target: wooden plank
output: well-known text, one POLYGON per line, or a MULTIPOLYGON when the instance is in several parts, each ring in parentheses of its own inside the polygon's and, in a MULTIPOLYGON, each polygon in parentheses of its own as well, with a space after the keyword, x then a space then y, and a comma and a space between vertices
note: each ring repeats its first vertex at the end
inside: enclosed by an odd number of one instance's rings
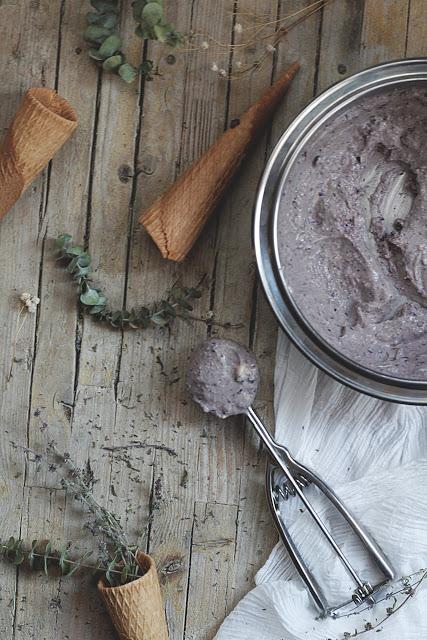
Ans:
MULTIPOLYGON (((222 326, 213 326, 210 333, 237 340, 249 346, 251 336, 251 318, 256 272, 252 248, 251 227, 252 209, 257 185, 265 160, 266 133, 251 152, 218 213, 215 234, 215 279, 211 299, 211 309, 214 319, 222 326)), ((209 501, 213 499, 221 503, 237 504, 239 499, 244 442, 244 417, 236 416, 225 421, 218 419, 210 420, 206 426, 206 433, 213 446, 202 446, 200 453, 199 487, 198 491, 199 499, 209 501)), ((228 126, 242 114, 264 93, 271 83, 274 56, 270 55, 259 70, 231 81, 228 111, 228 126)), ((254 64, 265 52, 263 44, 252 47, 242 53, 238 46, 249 39, 251 25, 242 17, 243 34, 235 34, 235 48, 232 68, 235 73, 240 62, 246 65, 254 64)), ((237 20, 239 20, 239 11, 262 15, 265 22, 271 23, 277 19, 277 3, 260 0, 246 0, 236 4, 237 20)))
MULTIPOLYGON (((265 557, 259 554, 259 547, 276 538, 271 519, 266 529, 261 525, 267 510, 264 488, 264 459, 258 455, 258 444, 245 427, 245 420, 240 416, 223 421, 216 419, 206 422, 205 431, 208 437, 206 443, 200 450, 199 499, 208 501, 212 500, 238 506, 238 526, 236 530, 236 561, 231 582, 224 591, 222 596, 227 613, 235 603, 237 592, 240 596, 251 587, 254 574, 265 557), (250 500, 246 493, 249 467, 252 480, 250 500)), ((212 298, 212 310, 215 320, 223 325, 230 323, 237 328, 212 327, 212 333, 237 340, 250 346, 253 336, 252 317, 256 284, 256 270, 252 248, 251 229, 252 210, 257 184, 265 162, 267 131, 245 163, 219 213, 216 234, 216 255, 215 286, 212 298)), ((228 126, 256 101, 271 83, 274 60, 271 54, 259 70, 232 82, 228 115, 228 126)), ((277 20, 278 4, 259 0, 237 2, 237 21, 239 10, 265 16, 265 23, 277 20)), ((237 47, 233 59, 233 69, 236 73, 238 63, 253 64, 265 52, 262 44, 241 53, 237 47)), ((236 45, 248 39, 249 34, 244 32, 236 35, 236 45)), ((192 562, 190 578, 197 569, 192 562)), ((274 332, 269 336, 272 343, 276 340, 274 332)), ((250 28, 243 19, 244 28, 250 28)), ((265 380, 265 371, 261 370, 265 380)))
MULTIPOLYGON (((140 124, 139 84, 127 85, 115 76, 103 73, 99 87, 92 162, 92 170, 89 174, 89 199, 87 211, 86 228, 81 228, 81 236, 86 232, 90 251, 93 256, 95 269, 94 277, 105 290, 113 307, 121 309, 124 298, 128 247, 129 209, 133 191, 132 179, 123 178, 124 173, 132 176, 135 147, 140 124)), ((120 364, 123 336, 121 331, 116 331, 103 324, 94 322, 86 315, 81 322, 81 349, 78 367, 72 436, 68 452, 79 465, 90 464, 98 481, 94 488, 95 495, 102 503, 111 507, 118 517, 124 517, 128 507, 127 494, 112 496, 113 473, 110 456, 102 447, 113 443, 116 426, 116 408, 117 374, 120 364)), ((103 628, 103 637, 112 638, 114 633, 101 606, 93 608, 92 601, 87 599, 88 590, 93 588, 87 579, 82 590, 77 583, 64 589, 64 597, 69 603, 73 615, 63 618, 56 632, 78 637, 95 637, 103 628), (88 619, 92 627, 88 631, 88 619)), ((87 530, 82 529, 82 514, 76 514, 76 507, 72 500, 67 500, 64 529, 68 538, 74 540, 84 550, 98 542, 87 537, 87 530)), ((133 36, 134 24, 131 11, 123 11, 121 28, 129 61, 138 63, 142 55, 143 43, 133 36)))
MULTIPOLYGON (((264 479, 265 469, 265 456, 261 454, 259 442, 248 425, 243 455, 243 466, 240 481, 239 509, 236 548, 235 573, 232 592, 228 596, 227 609, 232 609, 248 590, 254 586, 254 575, 266 560, 277 539, 276 531, 269 512, 265 497, 264 479)), ((318 36, 320 15, 315 15, 289 33, 279 48, 275 70, 275 76, 296 58, 300 57, 302 67, 274 120, 269 148, 278 138, 295 115, 312 97, 315 74, 318 36), (305 46, 301 47, 302 40, 305 46)), ((274 421, 273 402, 273 381, 277 324, 264 297, 258 282, 253 295, 254 305, 253 309, 251 342, 259 363, 261 374, 261 385, 256 402, 257 407, 267 424, 273 428, 274 421)), ((301 1, 281 2, 281 16, 290 14, 301 9, 301 1)), ((263 155, 258 161, 258 172, 260 172, 265 161, 263 155)), ((257 179, 250 181, 256 186, 257 179)))
MULTIPOLYGON (((70 232, 77 238, 82 238, 86 217, 91 155, 91 141, 95 114, 98 71, 84 53, 80 55, 83 46, 81 34, 85 24, 86 4, 82 2, 64 6, 58 40, 62 55, 58 62, 58 91, 68 98, 78 113, 79 125, 75 136, 54 159, 49 176, 49 190, 40 216, 38 232, 42 253, 40 296, 41 300, 37 337, 37 350, 35 355, 29 421, 29 447, 43 451, 48 440, 55 439, 62 450, 68 450, 74 405, 75 379, 79 355, 76 344, 77 308, 75 293, 68 274, 55 263, 53 240, 60 232, 70 232), (83 75, 85 79, 85 91, 81 91, 83 75)), ((35 589, 38 578, 24 572, 18 591, 18 600, 34 601, 35 610, 43 610, 42 601, 53 602, 55 598, 64 605, 60 616, 58 608, 54 616, 46 606, 47 617, 40 617, 38 624, 46 627, 54 638, 64 628, 72 625, 76 617, 76 601, 70 598, 66 604, 61 579, 53 577, 43 583, 43 589, 35 589)), ((27 511, 34 516, 28 519, 25 537, 29 541, 40 536, 64 541, 64 510, 63 505, 54 521, 49 520, 50 503, 47 494, 29 491, 27 511)), ((36 475, 31 467, 27 477, 27 485, 55 485, 59 480, 44 470, 36 475)), ((16 625, 27 633, 33 622, 33 609, 29 606, 19 609, 16 625)), ((80 594, 81 601, 88 601, 83 590, 80 594)), ((52 87, 55 83, 55 75, 49 81, 52 87)))
MULTIPOLYGON (((69 448, 73 460, 82 465, 89 464, 97 481, 94 487, 94 494, 101 504, 108 505, 120 518, 128 505, 126 496, 122 494, 110 501, 111 486, 114 482, 110 462, 110 455, 101 448, 110 441, 115 413, 115 401, 110 389, 96 386, 79 387, 76 394, 72 427, 72 439, 69 448)), ((101 637, 106 640, 113 640, 115 635, 96 590, 94 577, 87 573, 81 572, 77 579, 61 580, 58 586, 58 594, 61 599, 63 613, 58 618, 52 632, 52 637, 91 639, 101 637)), ((63 540, 71 541, 74 551, 81 554, 89 550, 93 550, 95 559, 97 554, 99 539, 91 535, 89 530, 84 525, 90 518, 80 503, 69 497, 65 503, 64 515, 61 533, 63 540)))
POLYGON ((427 56, 427 3, 423 0, 410 0, 408 23, 406 54, 407 57, 427 56))
MULTIPOLYGON (((20 640, 27 640, 31 638, 53 638, 58 637, 54 632, 58 618, 63 610, 59 589, 60 581, 54 577, 57 573, 54 568, 51 575, 45 577, 42 565, 37 565, 37 569, 33 572, 23 565, 20 569, 17 597, 17 610, 16 623, 12 634, 5 637, 20 640), (39 611, 39 615, 34 614, 39 611)), ((23 507, 22 538, 30 541, 27 548, 31 548, 31 542, 34 538, 35 531, 34 522, 38 528, 37 534, 40 541, 51 539, 55 545, 61 544, 64 498, 63 492, 43 487, 30 487, 25 490, 23 507)))
MULTIPOLYGON (((22 444, 27 444, 28 410, 28 399, 31 392, 32 364, 35 352, 36 315, 27 317, 18 337, 11 378, 9 377, 14 337, 16 333, 18 314, 18 295, 24 291, 37 293, 39 284, 39 269, 42 245, 38 241, 39 215, 43 208, 47 172, 45 171, 32 185, 8 214, 1 222, 0 237, 0 266, 2 277, 2 303, 0 311, 0 349, 3 356, 0 372, 0 417, 4 435, 0 444, 1 463, 0 468, 0 535, 2 539, 10 535, 20 536, 25 468, 23 454, 11 450, 10 439, 22 444)), ((1 103, 0 126, 2 134, 6 131, 25 91, 33 85, 54 85, 57 41, 60 9, 59 2, 53 7, 47 2, 41 1, 34 5, 27 3, 0 4, 0 52, 2 63, 0 74, 0 95, 1 103)), ((17 583, 17 572, 2 571, 0 614, 0 637, 9 638, 17 631, 16 622, 18 614, 17 583)))
POLYGON ((316 82, 316 93, 321 92, 333 84, 354 73, 360 69, 360 63, 359 56, 361 44, 364 7, 364 0, 333 0, 325 8, 322 16, 318 74, 316 82))
POLYGON ((404 57, 409 4, 409 0, 386 0, 382 2, 375 0, 365 0, 361 53, 361 68, 399 57, 404 57))
MULTIPOLYGON (((64 167, 58 166, 58 173, 52 172, 53 207, 64 200, 77 211, 72 230, 82 242, 86 229, 90 238, 90 249, 101 268, 98 276, 108 287, 112 304, 122 305, 126 267, 128 211, 133 184, 121 180, 120 168, 133 164, 134 146, 139 117, 138 88, 127 86, 116 77, 104 76, 97 96, 97 71, 85 53, 77 62, 72 55, 82 43, 81 35, 87 6, 81 2, 78 31, 69 28, 76 20, 76 6, 70 5, 61 50, 63 55, 59 82, 72 87, 79 98, 80 114, 83 125, 75 150, 81 169, 65 187, 63 181, 64 167), (81 77, 86 66, 87 91, 81 92, 81 77), (91 147, 93 127, 97 134, 93 151, 91 147)), ((66 322, 61 316, 67 309, 66 300, 72 300, 69 309, 77 309, 72 285, 53 265, 49 255, 43 270, 47 285, 43 290, 43 301, 48 300, 46 307, 47 321, 40 328, 40 342, 51 358, 41 351, 33 389, 33 406, 44 406, 49 429, 42 433, 36 429, 31 430, 31 445, 37 449, 49 438, 55 438, 60 449, 69 451, 78 464, 91 463, 100 480, 96 488, 97 494, 108 504, 111 470, 105 463, 109 454, 101 451, 102 437, 112 439, 115 426, 115 370, 120 357, 122 336, 84 318, 76 334, 76 314, 71 312, 66 322), (69 292, 59 307, 52 294, 58 275, 69 292), (66 365, 57 357, 58 345, 67 344, 63 351, 66 365), (78 408, 75 423, 72 414, 73 405, 78 408), (74 436, 69 443, 70 430, 74 436), (49 349, 52 343, 55 353, 49 349), (81 333, 81 352, 79 347, 81 333)), ((77 634, 81 637, 88 633, 88 619, 94 629, 105 627, 105 638, 112 636, 111 625, 103 623, 105 615, 101 606, 92 608, 92 600, 87 599, 87 591, 94 588, 85 577, 82 582, 65 587, 62 582, 50 581, 50 589, 64 599, 66 615, 59 616, 52 637, 65 633, 77 634)), ((67 502, 60 531, 83 548, 96 544, 82 527, 82 513, 78 513, 72 500, 67 502)), ((68 211, 61 206, 55 220, 55 233, 68 230, 68 211)), ((141 42, 134 38, 127 54, 138 59, 142 48, 141 42)), ((130 12, 126 12, 126 21, 121 31, 129 37, 134 27, 130 12)), ((25 627, 26 619, 33 614, 29 611, 23 611, 21 624, 25 627)), ((43 519, 33 521, 34 536, 43 519)))
POLYGON ((185 631, 185 638, 209 640, 214 637, 220 623, 227 613, 226 605, 227 597, 231 587, 234 565, 237 510, 236 506, 225 504, 197 502, 195 506, 195 514, 191 553, 191 570, 189 582, 187 616, 185 631))
MULTIPOLYGON (((141 474, 152 479, 149 519, 148 546, 159 566, 171 640, 183 637, 186 614, 188 571, 197 483, 199 449, 204 421, 198 409, 188 404, 183 376, 189 351, 206 336, 206 324, 177 321, 170 332, 150 332, 149 337, 126 334, 118 389, 119 393, 118 420, 126 431, 139 431, 143 440, 159 445, 166 444, 177 452, 176 457, 161 449, 155 450, 154 467, 141 467, 141 474)), ((209 57, 202 49, 185 58, 179 50, 160 59, 160 75, 145 96, 143 124, 138 162, 141 172, 136 193, 135 214, 147 205, 223 131, 227 97, 227 84, 209 70, 209 57), (165 121, 165 131, 157 124, 165 121)), ((187 285, 196 284, 204 273, 211 277, 214 263, 214 238, 207 230, 185 263, 179 266, 165 262, 140 227, 135 230, 132 246, 127 294, 129 306, 148 299, 159 299, 177 278, 187 285)), ((203 32, 207 25, 214 25, 217 38, 226 42, 230 40, 233 2, 209 3, 186 2, 182 0, 170 7, 171 16, 183 31, 203 32)), ((205 291, 196 312, 204 315, 209 309, 209 292, 205 291)), ((132 452, 132 463, 139 469, 141 464, 132 452)))

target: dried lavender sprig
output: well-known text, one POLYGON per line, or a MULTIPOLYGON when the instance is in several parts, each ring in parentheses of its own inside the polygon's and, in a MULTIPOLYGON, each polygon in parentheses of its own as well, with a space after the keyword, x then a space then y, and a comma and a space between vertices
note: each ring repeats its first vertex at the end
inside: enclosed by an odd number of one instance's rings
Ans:
MULTIPOLYGON (((68 453, 62 454, 58 451, 55 442, 50 441, 45 454, 32 450, 27 447, 11 443, 14 448, 21 449, 25 454, 28 461, 36 464, 37 471, 43 463, 52 471, 59 473, 59 469, 63 463, 68 467, 69 475, 64 478, 61 474, 61 487, 81 503, 94 517, 94 523, 88 522, 85 526, 95 535, 104 535, 110 542, 107 552, 107 559, 97 563, 99 570, 104 570, 108 582, 114 585, 118 574, 122 577, 127 576, 126 581, 134 580, 141 575, 141 569, 137 556, 140 549, 139 545, 130 543, 118 517, 107 509, 97 501, 93 494, 93 487, 96 481, 90 468, 81 469, 73 462, 68 453)), ((49 547, 44 555, 50 558, 51 548, 49 547)))

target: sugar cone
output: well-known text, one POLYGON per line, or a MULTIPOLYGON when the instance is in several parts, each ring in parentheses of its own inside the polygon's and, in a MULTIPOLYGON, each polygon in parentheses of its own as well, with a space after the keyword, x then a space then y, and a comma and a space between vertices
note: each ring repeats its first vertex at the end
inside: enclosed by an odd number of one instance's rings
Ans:
POLYGON ((98 583, 98 587, 117 632, 120 640, 168 640, 168 635, 163 603, 160 588, 156 567, 151 557, 141 552, 137 556, 141 566, 145 571, 144 575, 133 582, 117 587, 108 587, 102 578, 98 583))
POLYGON ((72 107, 52 89, 42 88, 34 88, 27 91, 10 127, 0 150, 0 219, 7 212, 37 175, 43 169, 66 140, 71 136, 77 125, 77 117, 72 107))
POLYGON ((251 145, 262 132, 269 121, 293 78, 299 69, 299 62, 294 62, 287 70, 241 118, 237 126, 228 129, 208 151, 179 178, 172 187, 141 215, 139 222, 144 225, 165 258, 179 262, 183 260, 191 248, 208 218, 222 197, 251 145))

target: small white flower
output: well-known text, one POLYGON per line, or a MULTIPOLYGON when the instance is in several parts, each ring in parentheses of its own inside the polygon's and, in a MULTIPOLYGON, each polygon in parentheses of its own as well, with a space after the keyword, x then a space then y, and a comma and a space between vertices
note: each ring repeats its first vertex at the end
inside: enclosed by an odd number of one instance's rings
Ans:
POLYGON ((40 299, 38 297, 27 292, 23 292, 20 296, 20 299, 23 303, 29 313, 35 313, 37 309, 37 305, 40 303, 40 299))
POLYGON ((203 41, 200 46, 201 46, 202 49, 207 50, 209 47, 209 43, 207 41, 203 41))
POLYGON ((225 69, 220 69, 219 74, 219 75, 223 77, 227 77, 227 73, 225 69))
POLYGON ((234 27, 234 31, 236 34, 240 34, 243 33, 243 28, 242 24, 238 23, 236 23, 234 27))
POLYGON ((219 72, 219 68, 217 64, 214 62, 211 67, 211 70, 214 72, 219 72))
POLYGON ((276 52, 276 48, 271 44, 267 44, 265 48, 268 53, 274 53, 276 52))

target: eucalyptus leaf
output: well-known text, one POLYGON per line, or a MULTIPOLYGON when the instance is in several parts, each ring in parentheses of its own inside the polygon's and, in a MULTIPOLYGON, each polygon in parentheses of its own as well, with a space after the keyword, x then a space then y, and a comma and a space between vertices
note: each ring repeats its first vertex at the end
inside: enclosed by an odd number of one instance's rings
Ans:
POLYGON ((90 306, 97 305, 99 304, 99 294, 97 290, 95 289, 87 288, 87 290, 80 295, 80 300, 82 304, 90 306))
POLYGON ((90 265, 91 259, 89 253, 83 251, 83 252, 79 254, 77 259, 77 263, 76 265, 79 269, 88 267, 90 265))
POLYGON ((72 567, 67 574, 68 577, 70 577, 80 569, 81 567, 86 561, 88 559, 92 556, 92 551, 91 551, 84 553, 80 560, 75 562, 72 567))
POLYGON ((57 247, 62 249, 63 248, 69 245, 72 240, 72 236, 68 234, 61 234, 61 235, 57 237, 56 242, 57 247))
POLYGON ((70 262, 68 266, 67 265, 67 270, 69 273, 73 273, 77 265, 79 257, 77 256, 75 256, 70 262))
POLYGON ((181 300, 180 298, 177 302, 180 306, 181 307, 189 311, 193 311, 193 307, 186 299, 182 298, 181 300))
POLYGON ((88 312, 92 315, 98 315, 103 311, 105 310, 105 306, 102 304, 100 305, 95 305, 91 307, 90 308, 88 312))
POLYGON ((104 39, 109 37, 111 34, 110 30, 104 27, 96 25, 89 25, 86 29, 84 33, 84 37, 87 41, 96 43, 100 44, 104 39))
POLYGON ((124 63, 119 67, 118 72, 120 76, 124 81, 128 83, 132 83, 136 78, 138 74, 137 75, 137 70, 132 65, 128 63, 124 63))
POLYGON ((162 307, 165 312, 172 317, 176 317, 177 314, 175 308, 166 300, 165 300, 161 302, 162 306, 162 307))
POLYGON ((86 20, 88 24, 88 25, 95 24, 100 24, 100 20, 102 16, 103 15, 96 12, 89 12, 87 13, 86 14, 86 20))
POLYGON ((116 34, 112 34, 104 40, 98 50, 99 55, 103 57, 103 58, 107 58, 113 56, 120 48, 122 44, 121 38, 116 34))
POLYGON ((77 246, 73 246, 66 252, 72 255, 78 256, 82 254, 84 251, 83 247, 77 246))
POLYGON ((38 540, 33 540, 32 543, 30 552, 28 554, 27 558, 30 568, 33 568, 34 566, 36 556, 35 555, 36 549, 38 545, 38 540))
POLYGON ((49 541, 46 545, 45 550, 43 556, 43 566, 45 575, 48 576, 48 565, 49 557, 51 553, 52 549, 52 545, 49 541))
POLYGON ((140 66, 140 70, 142 74, 146 79, 147 80, 151 80, 152 78, 152 74, 154 63, 150 60, 146 60, 142 62, 140 66))
POLYGON ((152 1, 146 4, 143 9, 141 16, 143 20, 149 27, 153 27, 161 22, 163 18, 163 9, 161 5, 156 2, 152 1))
POLYGON ((167 26, 161 24, 157 24, 153 26, 153 31, 158 41, 162 42, 166 42, 168 37, 169 29, 167 26))
POLYGON ((110 57, 105 60, 104 61, 102 66, 105 71, 115 71, 119 66, 123 64, 123 57, 120 53, 110 57))
POLYGON ((169 29, 169 31, 167 35, 167 43, 170 47, 175 48, 179 47, 180 45, 181 47, 184 42, 184 38, 182 34, 178 32, 171 29, 169 29))
POLYGON ((106 13, 99 16, 97 24, 98 24, 108 29, 112 29, 117 25, 118 17, 117 19, 117 14, 113 13, 106 13))
POLYGON ((79 263, 76 267, 76 269, 79 269, 76 272, 76 276, 80 278, 86 276, 91 273, 92 269, 89 264, 86 266, 80 266, 80 264, 79 263))
POLYGON ((12 536, 8 539, 7 546, 7 550, 9 551, 13 550, 14 547, 16 542, 14 537, 12 536))
POLYGON ((111 314, 111 322, 114 324, 119 324, 121 323, 122 315, 122 311, 117 311, 111 314))
POLYGON ((58 561, 59 566, 63 575, 67 575, 69 573, 70 569, 70 563, 68 562, 69 558, 69 548, 70 548, 69 544, 65 546, 60 550, 58 561))
POLYGON ((104 57, 100 56, 98 49, 92 48, 88 50, 88 53, 91 58, 98 61, 103 61, 104 57))
POLYGON ((168 323, 168 319, 164 317, 160 314, 156 314, 151 317, 151 321, 155 324, 159 326, 166 326, 168 323))
POLYGON ((17 566, 21 565, 24 561, 25 560, 25 556, 24 552, 20 549, 17 549, 15 554, 14 563, 17 566))

